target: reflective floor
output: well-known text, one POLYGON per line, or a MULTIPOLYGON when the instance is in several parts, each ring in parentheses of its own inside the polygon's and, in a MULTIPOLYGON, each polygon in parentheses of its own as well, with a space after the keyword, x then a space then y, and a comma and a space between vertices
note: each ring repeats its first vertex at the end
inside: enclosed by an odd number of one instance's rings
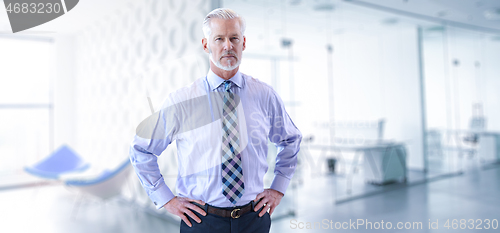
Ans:
MULTIPOLYGON (((500 167, 496 165, 485 169, 470 169, 464 174, 421 184, 404 187, 378 194, 338 204, 335 204, 333 176, 304 177, 302 184, 296 189, 296 216, 273 220, 271 232, 293 232, 297 231, 312 232, 332 231, 343 227, 346 232, 357 232, 372 231, 387 232, 386 228, 392 227, 391 232, 498 232, 500 216, 498 209, 500 205, 500 167), (429 221, 431 226, 439 229, 429 229, 429 221)), ((79 208, 74 204, 79 202, 78 196, 60 185, 45 185, 43 186, 11 189, 0 191, 0 232, 122 232, 179 232, 178 224, 174 224, 145 212, 140 208, 119 199, 104 202, 88 198, 81 200, 79 208)))
MULTIPOLYGON (((470 169, 462 175, 447 177, 430 182, 411 185, 404 187, 399 187, 392 190, 334 205, 335 199, 330 196, 326 195, 328 187, 328 179, 318 178, 313 182, 305 182, 299 195, 298 200, 297 216, 273 223, 274 232, 297 231, 290 228, 299 227, 298 223, 302 222, 306 228, 308 221, 314 226, 315 222, 321 222, 313 230, 302 229, 307 232, 323 231, 334 228, 336 223, 338 227, 346 227, 354 232, 375 231, 382 221, 392 227, 391 232, 475 232, 467 227, 473 227, 469 220, 473 218, 475 227, 482 227, 481 231, 497 232, 500 228, 485 230, 485 220, 489 218, 490 226, 493 220, 500 221, 500 213, 498 209, 500 201, 500 169, 497 165, 482 169, 470 169), (358 222, 356 221, 378 223, 367 230, 365 224, 352 228, 350 224, 341 224, 345 222, 358 222), (429 219, 433 222, 438 221, 438 230, 429 229, 429 219), (460 229, 460 222, 461 218, 467 221, 466 229, 460 229), (457 220, 457 229, 453 229, 453 219, 457 220), (404 229, 395 229, 400 221, 404 229), (421 223, 421 227, 416 229, 411 225, 421 223), (404 227, 407 222, 411 223, 408 230, 404 227), (322 221, 327 221, 330 225, 324 225, 322 221), (450 226, 448 231, 445 225, 450 226), (445 222, 449 219, 449 224, 445 222)), ((387 232, 380 228, 378 232, 387 232)))

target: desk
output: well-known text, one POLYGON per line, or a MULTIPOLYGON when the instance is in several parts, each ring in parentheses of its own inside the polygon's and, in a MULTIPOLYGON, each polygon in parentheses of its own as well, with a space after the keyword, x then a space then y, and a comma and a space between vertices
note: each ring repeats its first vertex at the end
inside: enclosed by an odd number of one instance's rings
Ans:
POLYGON ((364 156, 366 162, 364 163, 365 177, 365 182, 382 185, 402 179, 406 183, 406 150, 403 143, 376 141, 378 142, 374 142, 358 145, 353 144, 341 145, 335 145, 331 146, 327 145, 311 145, 310 148, 313 149, 328 150, 339 151, 346 150, 355 152, 354 159, 351 167, 352 171, 350 174, 347 174, 347 192, 350 193, 352 189, 352 179, 358 164, 360 155, 364 156))
POLYGON ((453 149, 466 152, 472 155, 477 153, 479 159, 483 162, 496 162, 500 161, 500 132, 487 131, 467 130, 434 130, 434 132, 438 132, 443 131, 446 135, 444 139, 451 139, 451 143, 446 140, 446 145, 443 145, 442 149, 447 150, 453 150, 453 149), (477 142, 471 143, 465 143, 464 138, 468 135, 477 135, 477 142))
POLYGON ((478 157, 485 162, 496 162, 500 161, 500 133, 490 132, 480 132, 482 133, 478 133, 479 137, 478 142, 478 150, 477 148, 478 157))

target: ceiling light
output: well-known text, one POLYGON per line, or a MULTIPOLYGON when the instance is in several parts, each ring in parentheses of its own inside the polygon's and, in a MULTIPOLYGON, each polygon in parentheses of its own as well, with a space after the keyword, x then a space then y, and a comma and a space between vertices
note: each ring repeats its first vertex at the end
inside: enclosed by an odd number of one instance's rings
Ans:
POLYGON ((489 20, 500 20, 500 8, 497 8, 493 9, 489 9, 485 11, 484 12, 484 17, 489 20))
POLYGON ((399 21, 399 19, 397 18, 387 18, 382 20, 382 24, 387 25, 394 25, 398 23, 399 21))
POLYGON ((442 26, 435 26, 427 28, 426 27, 425 31, 432 32, 440 32, 445 31, 445 28, 442 26))
POLYGON ((446 11, 439 11, 438 13, 437 11, 437 16, 440 17, 444 17, 448 14, 447 13, 446 11))
POLYGON ((313 9, 316 11, 333 11, 335 7, 334 6, 331 0, 316 0, 313 4, 313 9))

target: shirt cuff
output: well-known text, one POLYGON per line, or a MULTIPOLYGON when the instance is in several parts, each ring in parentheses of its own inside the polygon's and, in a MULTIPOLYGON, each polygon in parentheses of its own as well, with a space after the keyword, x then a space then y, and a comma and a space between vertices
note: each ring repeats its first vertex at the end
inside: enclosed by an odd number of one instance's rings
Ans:
POLYGON ((160 186, 161 187, 149 195, 149 197, 153 202, 157 209, 159 209, 161 208, 172 199, 176 196, 171 192, 171 191, 166 184, 164 184, 160 186))
POLYGON ((280 175, 275 175, 275 176, 271 185, 270 188, 280 192, 284 194, 289 184, 290 180, 290 179, 280 175))

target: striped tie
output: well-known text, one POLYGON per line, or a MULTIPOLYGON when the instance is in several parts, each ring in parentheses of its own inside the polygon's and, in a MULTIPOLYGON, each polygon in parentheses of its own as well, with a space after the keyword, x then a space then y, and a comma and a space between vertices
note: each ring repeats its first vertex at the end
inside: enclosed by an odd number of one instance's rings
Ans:
POLYGON ((238 120, 237 121, 236 103, 234 95, 230 90, 232 82, 226 80, 224 84, 223 111, 222 124, 223 131, 222 144, 222 172, 223 194, 231 203, 235 204, 240 199, 244 192, 243 174, 241 164, 241 157, 239 145, 238 120))

